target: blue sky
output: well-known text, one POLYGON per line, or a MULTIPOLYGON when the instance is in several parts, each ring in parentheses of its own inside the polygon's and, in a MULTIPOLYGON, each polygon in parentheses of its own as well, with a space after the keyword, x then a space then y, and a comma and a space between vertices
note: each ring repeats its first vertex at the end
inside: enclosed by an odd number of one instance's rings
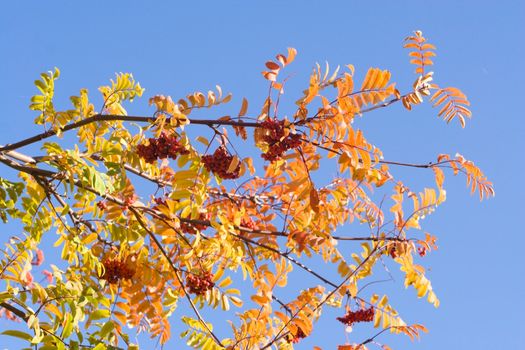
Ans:
MULTIPOLYGON (((399 336, 385 335, 380 338, 395 349, 521 349, 525 341, 525 301, 525 259, 523 253, 525 236, 520 217, 525 214, 523 185, 525 137, 523 88, 525 73, 522 62, 525 13, 525 3, 521 1, 442 1, 438 2, 412 1, 258 1, 188 2, 92 1, 80 4, 72 1, 11 1, 0 4, 0 106, 0 144, 10 143, 41 130, 32 124, 35 114, 28 110, 29 99, 35 92, 33 82, 41 72, 57 67, 62 71, 57 90, 57 102, 67 107, 67 98, 86 86, 94 96, 97 87, 104 84, 118 72, 132 72, 146 89, 146 98, 159 93, 180 97, 195 90, 208 90, 217 84, 234 95, 231 114, 237 112, 242 97, 247 97, 257 110, 268 88, 260 73, 264 62, 290 46, 298 49, 298 57, 288 71, 294 75, 285 92, 290 107, 307 85, 307 77, 315 63, 328 61, 332 67, 351 63, 362 76, 370 66, 390 69, 401 91, 409 89, 415 77, 406 52, 402 47, 402 39, 418 28, 439 48, 433 69, 440 84, 459 87, 467 94, 472 104, 473 118, 463 130, 454 122, 447 126, 430 108, 419 108, 409 113, 398 106, 366 115, 358 124, 367 132, 368 139, 382 149, 387 159, 425 163, 434 160, 437 154, 459 152, 479 165, 496 186, 496 197, 480 203, 476 196, 469 196, 463 179, 448 177, 445 183, 448 199, 425 223, 425 229, 438 236, 439 250, 426 258, 425 264, 431 268, 429 275, 441 300, 441 306, 438 310, 416 298, 412 290, 404 291, 401 279, 380 288, 390 292, 392 302, 408 322, 423 322, 431 331, 418 343, 412 344, 399 336)), ((345 341, 344 330, 323 317, 311 338, 301 343, 297 349, 311 349, 315 344, 329 350, 345 341)), ((399 170, 394 172, 415 187, 432 179, 422 172, 399 170)), ((151 113, 145 98, 128 106, 128 112, 135 114, 151 113)), ((9 338, 0 336, 0 349, 18 349, 9 338)), ((12 173, 0 168, 0 176, 11 177, 12 173)), ((175 335, 172 347, 181 348, 175 335)), ((9 326, 0 319, 0 331, 9 326)), ((325 169, 328 178, 335 172, 325 169)))

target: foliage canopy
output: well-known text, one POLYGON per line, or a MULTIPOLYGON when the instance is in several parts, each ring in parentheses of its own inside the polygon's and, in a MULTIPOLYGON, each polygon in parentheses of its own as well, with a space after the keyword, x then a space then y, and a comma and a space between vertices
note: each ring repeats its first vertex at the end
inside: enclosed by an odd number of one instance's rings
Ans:
POLYGON ((120 72, 110 84, 99 88, 104 101, 98 113, 85 88, 71 98, 72 109, 58 110, 53 101, 59 69, 44 74, 34 83, 40 92, 31 99, 30 109, 38 112, 35 122, 46 129, 40 134, 0 147, 0 162, 18 173, 20 180, 0 178, 0 218, 21 222, 22 232, 9 240, 0 252, 0 312, 6 317, 27 323, 27 331, 9 330, 2 333, 27 340, 29 349, 138 349, 129 335, 145 331, 164 345, 171 337, 170 320, 183 305, 191 314, 180 318, 186 329, 179 336, 195 349, 289 349, 309 335, 325 306, 342 309, 338 320, 349 328, 368 321, 378 330, 365 340, 338 346, 340 350, 365 349, 372 344, 380 345, 377 336, 387 331, 415 338, 427 329, 422 325, 405 323, 371 276, 374 269, 397 265, 404 275, 404 286, 415 289, 416 295, 437 307, 440 302, 419 260, 436 247, 436 237, 422 230, 421 221, 445 200, 445 171, 465 176, 470 191, 482 198, 494 195, 493 187, 478 167, 460 155, 440 154, 430 163, 415 164, 385 159, 382 151, 367 140, 355 121, 362 115, 400 102, 408 111, 427 101, 436 107, 438 116, 448 122, 458 120, 463 128, 471 114, 466 96, 458 88, 438 86, 429 70, 436 50, 418 31, 404 40, 417 76, 410 92, 399 92, 388 71, 372 67, 359 79, 352 65, 331 71, 318 65, 313 69, 308 85, 288 119, 279 109, 286 81, 280 72, 294 61, 295 48, 267 62, 263 75, 271 88, 263 104, 255 112, 243 98, 238 114, 208 119, 191 116, 202 110, 211 110, 232 100, 220 87, 206 93, 196 92, 176 101, 160 94, 149 99, 156 112, 149 116, 130 116, 123 105, 143 95, 144 90, 131 74, 120 72), (390 167, 424 168, 433 173, 436 182, 417 192, 389 173, 390 167), (215 309, 225 313, 231 326, 231 335, 221 339, 206 318, 215 309), (52 240, 61 253, 55 264, 45 265, 41 242, 52 240), (301 271, 306 284, 299 289, 287 281, 293 269, 301 271), (336 280, 313 267, 323 260, 340 276, 336 280), (333 166, 335 175, 329 182, 316 174, 321 166, 333 166), (21 148, 39 143, 43 154, 38 156, 21 153, 21 148), (350 235, 343 229, 352 224, 368 231, 366 236, 350 235), (260 157, 248 157, 243 150, 253 143, 260 157), (77 132, 74 146, 61 136, 77 132), (283 290, 292 298, 282 299, 283 290), (208 137, 201 127, 211 131, 208 137))

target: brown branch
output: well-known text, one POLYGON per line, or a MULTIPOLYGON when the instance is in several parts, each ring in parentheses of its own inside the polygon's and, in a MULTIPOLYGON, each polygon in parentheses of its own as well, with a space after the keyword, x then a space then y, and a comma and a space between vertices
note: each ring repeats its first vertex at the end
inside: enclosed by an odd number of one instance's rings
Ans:
POLYGON ((372 241, 376 242, 387 241, 394 241, 403 242, 407 241, 407 239, 394 237, 378 237, 374 236, 366 237, 348 237, 336 236, 332 236, 333 239, 341 241, 372 241))
MULTIPOLYGON (((320 308, 349 280, 353 277, 368 260, 373 256, 378 249, 376 246, 371 252, 356 268, 356 269, 339 284, 334 286, 334 289, 324 297, 321 301, 312 311, 314 312, 320 308)), ((285 336, 290 333, 289 331, 282 333, 286 328, 299 313, 303 310, 306 304, 300 308, 292 315, 288 321, 279 331, 272 340, 260 349, 262 350, 266 349, 270 347, 277 341, 285 336)))
MULTIPOLYGON (((59 132, 62 133, 96 122, 105 121, 121 121, 140 122, 153 123, 157 117, 133 116, 113 115, 101 114, 97 114, 87 118, 64 126, 58 130, 50 130, 33 136, 12 144, 8 144, 4 146, 0 146, 0 152, 11 151, 40 141, 53 136, 59 132)), ((256 122, 247 122, 231 120, 217 120, 195 119, 188 119, 191 124, 212 126, 213 125, 224 125, 250 127, 260 127, 260 123, 256 122)))
MULTIPOLYGON (((340 98, 344 98, 349 97, 360 94, 374 92, 378 92, 386 89, 382 88, 380 89, 375 89, 361 90, 353 92, 337 98, 329 102, 331 106, 339 102, 340 98)), ((391 100, 378 104, 366 109, 361 110, 356 114, 362 114, 376 109, 383 108, 402 99, 403 97, 408 95, 408 94, 399 98, 395 98, 391 100)), ((317 113, 312 116, 298 121, 293 124, 300 126, 308 123, 315 120, 320 114, 323 110, 321 107, 317 113)))
MULTIPOLYGON (((27 323, 29 319, 30 316, 23 311, 6 302, 0 302, 0 306, 13 313, 13 314, 27 323)), ((60 341, 60 342, 66 346, 69 346, 65 341, 54 333, 46 329, 42 328, 41 329, 42 331, 47 334, 55 338, 60 341)), ((91 348, 91 346, 87 345, 80 345, 83 347, 87 347, 91 348)), ((117 348, 115 349, 119 349, 121 348, 117 348)))
MULTIPOLYGON (((50 177, 55 179, 60 177, 60 173, 46 170, 34 167, 24 166, 17 163, 1 155, 0 156, 0 161, 13 168, 30 174, 31 175, 50 177)), ((372 236, 354 237, 332 236, 333 239, 343 241, 405 241, 401 238, 391 237, 378 237, 372 236)), ((106 199, 116 204, 123 206, 126 204, 123 201, 113 196, 106 194, 102 194, 90 187, 83 184, 78 180, 74 180, 74 184, 79 187, 106 199)), ((235 226, 236 229, 242 232, 249 233, 268 235, 286 237, 289 235, 285 232, 264 230, 252 229, 241 226, 235 226)), ((191 219, 179 217, 181 222, 200 225, 212 226, 210 220, 205 220, 191 219)), ((436 166, 449 161, 444 161, 439 163, 430 163, 427 165, 423 165, 404 163, 395 163, 401 165, 419 167, 427 167, 436 166)), ((231 193, 216 191, 212 190, 211 193, 227 197, 231 196, 245 198, 245 196, 231 193)), ((155 216, 159 217, 159 213, 155 212, 151 209, 146 207, 140 207, 151 214, 155 214, 155 216)), ((257 196, 249 196, 248 198, 260 198, 257 196)), ((158 181, 155 179, 150 177, 154 182, 158 181)), ((147 174, 141 173, 145 176, 149 176, 147 174)), ((131 167, 135 171, 139 172, 139 171, 131 167)))
MULTIPOLYGON (((368 108, 363 109, 355 113, 361 115, 365 113, 370 112, 374 110, 387 107, 392 104, 397 102, 410 95, 415 92, 411 92, 392 99, 375 105, 368 108)), ((311 117, 295 122, 294 124, 299 126, 315 120, 319 115, 323 109, 320 109, 316 114, 311 117)), ((347 97, 358 94, 369 92, 375 92, 372 90, 378 91, 378 89, 373 89, 371 90, 362 90, 348 94, 342 97, 347 97)), ((333 105, 338 102, 340 98, 333 99, 335 100, 330 101, 329 105, 333 105)), ((428 87, 424 86, 418 89, 419 92, 427 88, 428 87)))
POLYGON ((5 164, 10 167, 16 170, 30 174, 35 176, 54 177, 58 175, 58 173, 47 170, 29 166, 23 165, 19 163, 8 158, 2 154, 0 154, 0 162, 5 164))
MULTIPOLYGON (((209 189, 207 193, 213 196, 218 196, 223 197, 234 200, 235 199, 244 199, 249 200, 257 204, 267 200, 277 200, 277 197, 273 196, 259 195, 243 195, 235 193, 225 192, 213 189, 209 189)), ((161 187, 168 186, 173 186, 170 182, 151 176, 145 172, 139 169, 135 168, 128 164, 124 164, 124 168, 134 174, 155 183, 161 187)), ((95 155, 91 155, 92 159, 103 161, 102 158, 95 155)))
MULTIPOLYGON (((437 167, 441 166, 445 164, 457 162, 458 161, 454 159, 449 159, 451 160, 446 160, 438 162, 430 162, 425 164, 415 163, 400 162, 394 161, 378 160, 377 163, 382 164, 394 165, 401 166, 419 168, 428 168, 437 167)), ((310 140, 302 138, 301 137, 301 141, 310 143, 316 147, 335 154, 342 155, 342 152, 333 149, 325 146, 315 141, 310 140)), ((350 145, 345 144, 345 145, 369 152, 369 151, 362 148, 350 145)), ((362 161, 360 158, 359 160, 360 164, 362 161)), ((333 143, 334 141, 329 140, 333 143)), ((343 144, 345 143, 339 142, 343 144)))
POLYGON ((185 296, 194 312, 200 322, 207 331, 213 338, 216 343, 221 346, 224 347, 220 340, 213 332, 206 323, 198 310, 192 300, 179 274, 179 270, 170 259, 168 254, 158 239, 153 232, 149 229, 147 225, 142 218, 141 214, 133 207, 129 207, 129 210, 133 213, 139 224, 148 234, 148 235, 155 243, 167 261, 174 273, 185 295, 185 296))
POLYGON ((15 315, 21 319, 26 322, 28 321, 29 317, 26 313, 10 304, 6 302, 0 302, 0 307, 2 307, 11 312, 15 315))
MULTIPOLYGON (((60 173, 45 170, 34 167, 22 166, 0 155, 0 161, 13 168, 30 174, 31 175, 41 175, 53 178, 59 178, 60 173)), ((376 237, 372 236, 368 237, 354 237, 332 236, 333 239, 344 241, 403 241, 403 239, 392 237, 376 237)), ((78 180, 74 180, 74 184, 79 187, 95 194, 119 205, 124 206, 125 204, 123 201, 117 198, 106 194, 102 194, 91 188, 83 184, 78 180)), ((286 237, 289 235, 285 232, 252 229, 241 226, 236 226, 235 228, 242 232, 267 235, 286 237)), ((210 220, 205 220, 191 219, 179 217, 181 222, 200 225, 212 226, 210 220)), ((222 195, 226 197, 231 196, 244 198, 246 196, 217 191, 213 194, 222 195)), ((145 209, 152 215, 152 209, 145 207, 140 208, 145 209)), ((437 163, 435 165, 440 164, 445 162, 437 163)), ((158 216, 157 212, 154 213, 158 216)))
POLYGON ((337 286, 336 284, 328 280, 319 274, 300 262, 293 258, 289 256, 289 254, 279 251, 279 250, 264 244, 255 241, 243 236, 232 233, 230 233, 234 236, 244 241, 255 245, 278 254, 288 260, 302 269, 316 277, 325 283, 333 287, 337 286))

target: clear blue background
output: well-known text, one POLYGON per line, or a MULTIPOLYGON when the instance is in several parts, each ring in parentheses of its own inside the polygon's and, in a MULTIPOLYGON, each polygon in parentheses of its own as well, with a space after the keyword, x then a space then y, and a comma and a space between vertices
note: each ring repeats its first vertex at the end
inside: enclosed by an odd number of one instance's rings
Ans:
MULTIPOLYGON (((425 229, 437 235, 440 249, 426 258, 425 264, 431 267, 429 274, 442 305, 438 310, 416 298, 412 290, 404 292, 401 279, 380 288, 391 293, 392 302, 408 322, 423 322, 431 331, 418 343, 412 344, 401 336, 384 335, 377 339, 399 349, 523 349, 525 342, 525 260, 523 256, 525 241, 522 219, 524 214, 524 92, 523 44, 525 12, 524 1, 489 1, 258 1, 186 2, 164 1, 91 1, 87 4, 70 1, 11 1, 0 4, 0 145, 12 142, 40 131, 32 122, 35 115, 27 107, 35 89, 32 83, 39 73, 57 66, 63 71, 57 89, 59 106, 66 107, 68 97, 86 86, 92 95, 117 72, 132 72, 145 88, 147 97, 160 93, 180 97, 195 90, 207 90, 218 84, 234 94, 236 104, 228 113, 236 113, 243 95, 251 101, 251 113, 257 111, 267 91, 267 85, 260 75, 264 62, 291 45, 300 53, 289 71, 295 75, 288 85, 285 97, 292 104, 307 85, 307 77, 315 62, 328 62, 333 66, 353 63, 362 77, 370 65, 391 70, 400 90, 408 91, 415 76, 406 51, 402 49, 402 38, 419 28, 439 48, 433 69, 439 84, 460 87, 470 98, 474 117, 463 131, 455 121, 448 126, 428 108, 417 108, 408 114, 398 106, 366 115, 358 124, 368 132, 368 139, 384 151, 386 159, 413 162, 431 162, 438 153, 460 153, 476 162, 496 185, 496 198, 480 203, 478 198, 469 196, 462 178, 447 177, 448 201, 424 223, 425 229)), ((328 312, 315 327, 315 334, 298 345, 297 349, 311 349, 314 344, 330 350, 345 342, 344 331, 328 312)), ((407 183, 420 188, 431 179, 424 171, 395 170, 407 183)), ((130 114, 148 113, 146 98, 127 106, 130 114)), ((0 336, 0 349, 18 349, 19 345, 6 336, 0 336)), ((167 348, 184 348, 177 339, 178 329, 173 326, 174 339, 167 348)), ((350 333, 351 341, 362 341, 367 334, 350 333)), ((1 228, 1 242, 14 232, 1 228)), ((0 166, 0 176, 12 177, 13 173, 0 166)), ((0 319, 0 331, 12 326, 0 319)), ((326 169, 328 179, 336 170, 326 169)), ((293 114, 290 108, 281 114, 293 114)))

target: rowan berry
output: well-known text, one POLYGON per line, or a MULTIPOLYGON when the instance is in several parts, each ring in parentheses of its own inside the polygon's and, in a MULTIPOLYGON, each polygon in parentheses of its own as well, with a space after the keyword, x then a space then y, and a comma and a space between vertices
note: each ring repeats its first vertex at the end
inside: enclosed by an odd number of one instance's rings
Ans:
MULTIPOLYGON (((180 227, 183 232, 190 234, 195 234, 198 232, 196 231, 201 231, 205 230, 208 226, 205 224, 196 223, 190 222, 185 222, 181 221, 180 223, 180 227)), ((210 215, 207 213, 199 213, 198 221, 206 221, 210 219, 210 215)))
POLYGON ((112 257, 106 256, 102 261, 104 268, 104 273, 100 278, 107 281, 111 284, 115 284, 124 279, 130 279, 134 276, 136 272, 136 268, 133 264, 134 260, 132 256, 128 256, 127 258, 124 258, 116 256, 112 257))
POLYGON ((215 152, 211 155, 205 155, 202 157, 202 161, 206 169, 211 172, 223 179, 234 179, 239 178, 240 174, 240 162, 233 171, 229 171, 230 165, 234 157, 230 155, 223 145, 215 150, 215 152))
POLYGON ((200 295, 204 295, 207 291, 212 289, 215 284, 212 280, 214 275, 210 272, 203 272, 199 274, 188 274, 186 280, 186 285, 188 292, 193 294, 200 295))
POLYGON ((137 146, 137 154, 147 162, 150 163, 154 163, 158 159, 165 159, 167 158, 176 159, 178 155, 188 154, 189 152, 179 141, 175 135, 169 135, 163 132, 162 132, 159 138, 148 138, 148 144, 141 144, 137 146))
POLYGON ((362 309, 355 311, 350 310, 342 317, 337 317, 336 319, 341 322, 348 326, 352 326, 353 323, 362 322, 369 322, 373 321, 375 312, 374 307, 370 307, 366 309, 362 309))
POLYGON ((268 150, 260 156, 264 159, 270 161, 280 159, 287 150, 299 147, 301 143, 300 135, 296 134, 289 134, 285 136, 285 130, 284 121, 272 118, 268 118, 261 123, 261 126, 266 130, 266 134, 263 137, 263 141, 268 144, 268 150))

